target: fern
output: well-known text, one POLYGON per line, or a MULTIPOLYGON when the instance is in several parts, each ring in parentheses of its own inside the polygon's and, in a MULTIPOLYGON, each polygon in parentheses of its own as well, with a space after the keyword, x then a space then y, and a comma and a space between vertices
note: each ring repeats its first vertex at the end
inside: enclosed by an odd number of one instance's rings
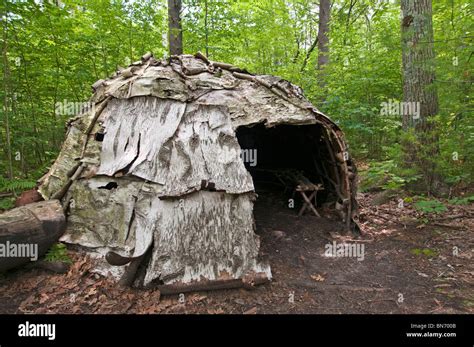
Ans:
POLYGON ((48 261, 52 262, 57 261, 63 262, 69 264, 73 263, 72 262, 71 258, 68 256, 67 249, 65 245, 61 243, 57 243, 53 245, 52 245, 45 256, 45 260, 48 261))
POLYGON ((0 176, 0 192, 16 192, 31 189, 35 187, 37 182, 29 180, 21 179, 8 180, 0 176))
POLYGON ((431 200, 422 200, 415 202, 414 207, 418 210, 424 213, 439 213, 447 211, 447 209, 445 205, 441 202, 435 199, 431 200))
POLYGON ((11 198, 3 198, 1 199, 0 200, 0 210, 6 210, 10 209, 14 207, 14 203, 15 199, 11 198))
POLYGON ((449 199, 449 203, 456 205, 467 205, 471 203, 474 203, 474 195, 472 195, 470 196, 461 198, 456 197, 450 200, 449 199))

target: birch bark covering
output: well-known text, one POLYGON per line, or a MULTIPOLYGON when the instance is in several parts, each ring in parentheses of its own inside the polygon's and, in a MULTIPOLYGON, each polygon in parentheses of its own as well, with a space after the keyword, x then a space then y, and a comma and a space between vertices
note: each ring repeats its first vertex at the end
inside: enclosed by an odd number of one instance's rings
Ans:
POLYGON ((202 278, 213 280, 231 278, 239 278, 250 272, 265 273, 269 279, 271 275, 268 265, 257 263, 259 244, 258 236, 254 233, 253 210, 253 194, 242 194, 236 195, 219 192, 200 191, 192 194, 183 199, 172 199, 162 200, 155 198, 152 204, 152 210, 157 212, 155 222, 157 232, 154 233, 154 251, 146 273, 145 285, 158 277, 166 284, 172 283, 176 281, 185 282, 197 281, 202 278))
POLYGON ((126 180, 121 180, 115 189, 104 189, 111 181, 108 177, 98 177, 76 181, 69 190, 73 203, 69 207, 69 212, 67 220, 67 231, 62 240, 67 242, 80 244, 89 248, 109 247, 113 249, 121 249, 128 254, 134 247, 133 241, 130 237, 130 224, 132 219, 135 202, 143 182, 126 180))
MULTIPOLYGON (((91 101, 97 105, 95 109, 70 121, 66 140, 58 159, 40 183, 39 191, 46 200, 64 190, 61 200, 67 213, 67 229, 62 241, 81 245, 101 256, 98 269, 106 272, 110 269, 103 257, 106 252, 113 251, 120 257, 137 259, 150 253, 139 270, 142 274, 135 282, 140 285, 189 283, 204 280, 238 279, 254 273, 271 279, 270 267, 258 260, 259 239, 254 230, 253 205, 255 198, 253 181, 240 156, 240 147, 235 132, 238 127, 262 123, 269 127, 282 124, 306 125, 319 124, 326 130, 331 148, 339 158, 347 148, 339 127, 308 102, 299 87, 273 76, 255 76, 231 65, 185 55, 159 60, 148 54, 139 61, 107 80, 95 82, 91 101)), ((344 201, 354 199, 355 175, 349 180, 349 171, 355 169, 349 157, 334 166, 335 175, 339 175, 341 202, 347 209, 348 218, 355 216, 355 211, 344 201)), ((114 270, 115 275, 126 272, 131 265, 126 265, 114 270)))
POLYGON ((108 108, 104 125, 106 132, 102 147, 100 168, 97 174, 111 176, 127 168, 126 173, 164 186, 163 195, 170 196, 177 196, 200 189, 202 181, 211 182, 217 190, 235 194, 253 191, 252 179, 239 157, 241 151, 228 115, 219 107, 203 105, 191 105, 187 107, 186 103, 153 98, 137 97, 122 101, 114 100, 108 108))

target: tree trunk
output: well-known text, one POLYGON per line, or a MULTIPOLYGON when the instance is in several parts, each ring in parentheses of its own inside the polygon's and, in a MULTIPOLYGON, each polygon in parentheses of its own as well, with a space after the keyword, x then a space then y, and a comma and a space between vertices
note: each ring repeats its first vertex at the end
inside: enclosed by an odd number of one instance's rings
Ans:
POLYGON ((169 34, 169 49, 170 55, 179 55, 183 53, 182 35, 181 18, 181 8, 182 4, 181 0, 168 0, 168 12, 169 34))
POLYGON ((8 103, 9 81, 10 73, 8 61, 8 33, 7 35, 8 27, 8 13, 6 9, 4 14, 1 15, 5 17, 3 21, 3 47, 2 51, 3 61, 3 85, 4 99, 3 112, 5 129, 6 139, 6 149, 8 174, 8 178, 11 180, 13 177, 12 154, 11 145, 11 135, 10 131, 9 116, 8 114, 9 110, 8 103))
POLYGON ((319 82, 320 86, 324 88, 326 83, 324 73, 324 69, 329 61, 329 39, 328 34, 329 30, 330 10, 330 0, 321 0, 319 8, 319 24, 317 44, 318 44, 318 58, 317 67, 320 71, 319 78, 319 82))
POLYGON ((351 21, 350 22, 351 18, 352 11, 355 5, 357 0, 351 0, 349 6, 349 8, 346 21, 346 26, 343 39, 343 44, 346 45, 347 41, 347 36, 349 32, 351 21))
POLYGON ((433 47, 432 4, 431 0, 401 0, 402 20, 401 26, 402 40, 403 86, 403 105, 408 105, 399 108, 402 118, 403 130, 408 133, 412 132, 414 136, 414 141, 404 141, 404 146, 407 166, 418 168, 423 175, 423 180, 426 185, 425 189, 429 192, 438 185, 439 181, 435 172, 436 165, 434 160, 439 152, 438 140, 433 117, 438 113, 438 101, 436 88, 434 84, 435 76, 434 66, 435 58, 433 47))
POLYGON ((205 19, 204 17, 205 23, 205 45, 206 57, 209 57, 209 37, 208 18, 208 0, 205 0, 205 19))

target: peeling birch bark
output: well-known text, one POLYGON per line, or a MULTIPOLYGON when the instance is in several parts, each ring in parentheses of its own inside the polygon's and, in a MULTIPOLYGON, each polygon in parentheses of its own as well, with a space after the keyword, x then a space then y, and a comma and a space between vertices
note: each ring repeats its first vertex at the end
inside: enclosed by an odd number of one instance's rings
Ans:
POLYGON ((61 241, 84 246, 98 259, 97 271, 108 274, 128 284, 133 283, 146 286, 156 284, 170 291, 188 285, 192 288, 212 288, 247 285, 245 278, 259 277, 258 284, 271 277, 270 267, 258 259, 259 239, 254 230, 253 207, 255 197, 253 180, 240 156, 241 149, 235 133, 238 128, 264 124, 267 128, 282 125, 309 126, 317 124, 329 135, 327 149, 331 155, 333 168, 322 167, 324 172, 335 173, 329 179, 335 187, 336 205, 346 209, 346 221, 357 220, 356 185, 356 169, 349 156, 342 132, 336 124, 310 104, 299 87, 274 76, 255 76, 229 64, 212 62, 201 54, 174 56, 166 60, 157 60, 149 53, 137 62, 108 79, 96 83, 91 101, 96 104, 95 109, 70 121, 62 150, 53 166, 40 183, 39 191, 45 199, 61 195, 67 214, 67 227, 61 241), (108 252, 116 258, 118 266, 111 266, 105 259, 108 252), (72 180, 71 171, 76 171, 72 180))

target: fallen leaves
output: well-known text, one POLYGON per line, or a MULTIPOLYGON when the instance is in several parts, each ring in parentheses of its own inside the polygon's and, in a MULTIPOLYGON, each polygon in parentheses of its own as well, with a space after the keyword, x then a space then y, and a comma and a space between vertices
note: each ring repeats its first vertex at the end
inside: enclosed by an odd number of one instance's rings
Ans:
POLYGON ((243 314, 248 315, 258 314, 257 313, 257 307, 254 307, 244 312, 243 314))
POLYGON ((39 274, 41 281, 36 279, 29 282, 28 288, 23 282, 23 290, 33 293, 20 303, 18 311, 24 313, 47 313, 51 312, 62 313, 127 313, 138 303, 145 309, 150 310, 150 304, 154 313, 160 310, 156 307, 160 301, 160 292, 151 290, 139 300, 136 289, 119 287, 112 279, 107 279, 90 272, 94 264, 90 258, 81 254, 73 254, 74 261, 68 273, 64 275, 39 274))
POLYGON ((315 274, 310 276, 312 280, 316 281, 317 282, 321 282, 325 280, 325 279, 322 275, 318 274, 315 274))
POLYGON ((42 304, 43 304, 49 300, 49 296, 47 294, 43 293, 42 294, 41 292, 40 297, 39 303, 42 304))
MULTIPOLYGON (((462 230, 433 229, 429 223, 422 229, 416 229, 416 223, 405 228, 396 221, 401 212, 392 202, 376 208, 370 207, 362 209, 364 227, 371 229, 359 240, 353 235, 337 233, 332 225, 321 227, 322 239, 307 238, 313 230, 298 230, 295 234, 291 228, 285 229, 286 236, 280 235, 276 226, 269 227, 264 237, 271 241, 270 246, 262 249, 271 257, 275 280, 267 286, 258 287, 251 291, 243 289, 214 292, 186 293, 184 303, 180 303, 177 296, 161 296, 160 290, 122 288, 114 281, 91 272, 95 261, 76 251, 70 251, 73 262, 67 274, 53 274, 40 269, 21 269, 6 280, 0 280, 0 298, 2 313, 95 313, 99 314, 116 313, 148 314, 193 313, 223 314, 230 313, 248 314, 302 312, 347 312, 352 309, 362 311, 359 303, 364 296, 376 293, 381 296, 365 302, 371 302, 370 312, 385 312, 393 309, 393 297, 390 290, 400 280, 404 280, 413 291, 423 290, 423 295, 413 312, 472 312, 474 307, 472 300, 472 288, 474 276, 472 242, 473 233, 462 230), (357 263, 347 260, 347 267, 342 260, 339 265, 324 257, 318 250, 323 249, 328 240, 342 242, 363 242, 373 250, 362 263, 357 263), (344 285, 340 283, 342 275, 354 274, 353 270, 374 268, 378 264, 391 264, 373 276, 366 272, 345 278, 350 281, 344 285), (425 248, 436 250, 436 254, 429 252, 430 257, 413 257, 409 251, 417 247, 423 256, 425 248), (362 287, 367 279, 376 280, 388 289, 362 287), (275 237, 293 237, 293 244, 278 247, 275 237), (303 291, 295 282, 300 280, 313 289, 303 291), (325 306, 327 298, 334 300, 331 306, 325 306), (381 222, 378 226, 371 220, 372 216, 381 222), (291 301, 296 290, 299 299, 291 301), (390 292, 390 298, 382 296, 386 291, 390 292), (345 290, 344 297, 340 296, 340 290, 345 290), (425 295, 428 289, 432 296, 425 295)), ((441 217, 446 221, 472 226, 472 219, 467 220, 441 217)), ((417 218, 415 212, 405 211, 410 217, 417 218)))
POLYGON ((208 309, 207 312, 209 314, 223 314, 226 312, 220 307, 213 309, 215 308, 208 309))
POLYGON ((204 295, 194 294, 188 299, 190 304, 195 304, 200 302, 206 299, 208 297, 204 295))

